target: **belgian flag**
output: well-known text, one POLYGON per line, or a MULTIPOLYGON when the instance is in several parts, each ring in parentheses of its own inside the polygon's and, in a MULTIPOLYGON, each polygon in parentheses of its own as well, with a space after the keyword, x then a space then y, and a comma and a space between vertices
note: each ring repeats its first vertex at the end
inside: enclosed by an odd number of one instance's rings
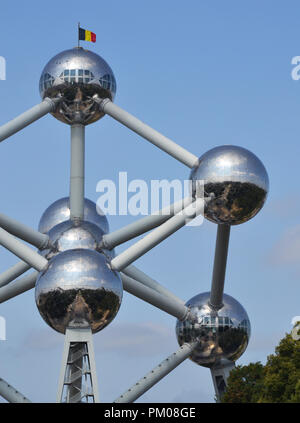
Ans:
POLYGON ((80 41, 81 40, 86 41, 90 41, 94 43, 96 42, 96 34, 92 32, 79 27, 78 29, 79 33, 78 36, 80 41))

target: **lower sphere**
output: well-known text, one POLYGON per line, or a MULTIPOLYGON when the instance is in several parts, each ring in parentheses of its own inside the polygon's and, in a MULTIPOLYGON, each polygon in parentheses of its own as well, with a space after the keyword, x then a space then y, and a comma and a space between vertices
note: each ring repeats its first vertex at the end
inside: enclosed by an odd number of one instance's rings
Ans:
POLYGON ((111 270, 108 262, 104 255, 92 250, 84 249, 75 249, 62 252, 50 260, 48 268, 38 275, 35 291, 36 303, 40 313, 47 324, 60 333, 64 333, 67 327, 76 327, 89 326, 93 333, 100 331, 112 321, 118 312, 122 299, 123 288, 119 273, 111 270))
POLYGON ((177 321, 176 330, 177 339, 179 344, 190 343, 198 340, 199 344, 193 352, 190 359, 199 365, 210 368, 217 364, 223 359, 235 361, 243 354, 248 344, 251 332, 250 322, 246 312, 239 302, 229 295, 224 294, 223 299, 223 306, 220 310, 216 311, 209 306, 210 292, 205 292, 194 297, 187 302, 186 306, 190 308, 192 317, 185 321, 177 321))

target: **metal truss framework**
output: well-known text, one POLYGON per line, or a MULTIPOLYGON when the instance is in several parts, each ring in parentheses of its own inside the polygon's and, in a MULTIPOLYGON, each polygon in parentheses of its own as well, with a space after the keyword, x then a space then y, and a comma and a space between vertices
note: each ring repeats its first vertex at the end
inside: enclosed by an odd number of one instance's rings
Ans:
MULTIPOLYGON (((111 268, 121 273, 123 288, 131 294, 147 302, 182 321, 192 318, 189 308, 169 290, 131 264, 139 258, 185 225, 193 218, 200 214, 209 198, 196 199, 189 197, 168 207, 168 214, 164 209, 116 231, 103 236, 101 248, 111 249, 148 232, 144 237, 111 260, 111 268)), ((26 226, 0 213, 0 244, 22 260, 0 275, 0 304, 22 293, 34 288, 38 274, 47 268, 48 260, 24 243, 24 241, 39 249, 51 246, 48 236, 26 226), (34 272, 21 276, 32 268, 34 272)), ((57 401, 80 402, 87 397, 95 402, 99 400, 91 331, 89 328, 68 328, 65 335, 65 345, 57 401), (89 386, 85 383, 88 376, 89 386)), ((191 169, 197 163, 197 157, 150 127, 115 104, 109 98, 98 101, 100 110, 113 118, 191 169)), ((71 128, 70 205, 71 219, 81 221, 83 217, 84 200, 85 134, 85 126, 75 123, 71 128)), ((115 400, 115 402, 133 402, 181 363, 189 357, 196 346, 198 342, 186 343, 135 384, 132 388, 115 400)), ((230 225, 218 225, 210 299, 210 304, 216 311, 222 307, 225 275, 230 231, 230 225)), ((40 103, 0 128, 0 142, 6 139, 47 114, 56 110, 62 98, 52 99, 46 98, 40 103)), ((230 370, 234 365, 233 361, 211 370, 217 398, 222 394, 230 370)), ((6 382, 0 378, 0 394, 10 402, 30 402, 23 395, 19 393, 6 382)))

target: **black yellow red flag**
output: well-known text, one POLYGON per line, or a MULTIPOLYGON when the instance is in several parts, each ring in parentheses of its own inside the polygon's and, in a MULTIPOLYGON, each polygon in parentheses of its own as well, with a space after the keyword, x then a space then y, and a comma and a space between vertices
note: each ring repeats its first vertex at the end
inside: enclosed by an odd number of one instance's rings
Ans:
POLYGON ((79 31, 78 38, 80 40, 86 41, 90 41, 95 43, 96 41, 96 34, 92 32, 79 27, 78 30, 79 31))

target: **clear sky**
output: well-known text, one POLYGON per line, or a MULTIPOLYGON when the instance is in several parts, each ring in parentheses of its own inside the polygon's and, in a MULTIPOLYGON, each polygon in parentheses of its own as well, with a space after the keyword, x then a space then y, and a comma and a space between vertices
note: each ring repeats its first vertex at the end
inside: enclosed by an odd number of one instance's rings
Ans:
MULTIPOLYGON (((266 205, 254 219, 232 229, 226 278, 225 292, 236 298, 246 308, 252 324, 252 337, 247 350, 238 362, 265 361, 278 342, 292 328, 291 319, 300 313, 300 193, 299 138, 300 82, 292 79, 292 57, 300 56, 299 1, 227 1, 171 0, 62 2, 55 0, 47 3, 29 0, 25 2, 3 2, 0 14, 0 55, 7 60, 7 81, 0 81, 0 125, 40 101, 38 87, 40 73, 49 59, 60 51, 74 47, 77 42, 77 22, 97 34, 97 44, 81 43, 102 56, 114 71, 118 87, 115 102, 140 118, 196 155, 222 144, 240 145, 254 152, 264 163, 270 177, 270 190, 266 205)), ((54 201, 68 194, 69 176, 69 128, 48 115, 0 145, 0 187, 1 211, 35 228, 43 211, 54 201)), ((125 293, 120 311, 111 325, 95 336, 96 359, 101 401, 112 401, 178 347, 175 335, 175 319, 125 293)), ((34 301, 34 291, 30 291, 1 305, 0 314, 7 319, 7 341, 0 341, 0 375, 34 401, 55 402, 64 338, 48 327, 40 317, 34 301)), ((86 196, 95 202, 100 194, 96 192, 97 182, 102 179, 118 180, 118 171, 128 171, 128 179, 187 179, 190 170, 107 116, 86 129, 86 196)), ((185 300, 210 288, 217 225, 206 221, 201 227, 185 227, 136 262, 137 266, 185 300)), ((188 360, 142 397, 140 401, 193 402, 213 401, 214 393, 209 371, 188 360)), ((129 215, 109 218, 112 231, 136 219, 129 215)), ((0 272, 19 260, 1 248, 0 272)))

